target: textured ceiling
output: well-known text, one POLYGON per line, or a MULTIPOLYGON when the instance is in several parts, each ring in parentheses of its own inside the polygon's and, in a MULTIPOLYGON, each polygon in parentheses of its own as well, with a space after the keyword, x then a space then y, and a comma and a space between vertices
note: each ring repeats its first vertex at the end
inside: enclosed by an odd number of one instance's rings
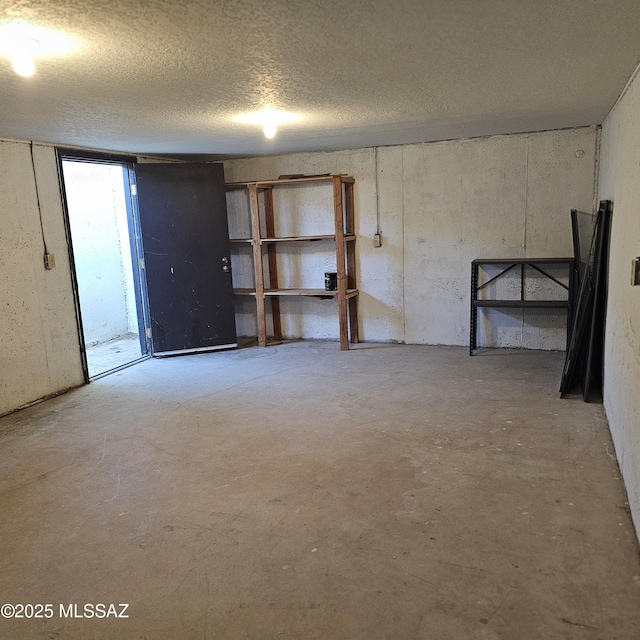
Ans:
POLYGON ((220 157, 351 148, 600 124, 614 103, 640 59, 640 1, 634 0, 197 0, 1 0, 0 21, 17 17, 79 36, 84 46, 71 56, 39 60, 37 74, 28 80, 14 74, 8 61, 0 59, 0 137, 150 154, 191 154, 220 157), (299 122, 281 127, 275 139, 266 141, 259 127, 234 123, 233 116, 268 105, 303 115, 299 122))

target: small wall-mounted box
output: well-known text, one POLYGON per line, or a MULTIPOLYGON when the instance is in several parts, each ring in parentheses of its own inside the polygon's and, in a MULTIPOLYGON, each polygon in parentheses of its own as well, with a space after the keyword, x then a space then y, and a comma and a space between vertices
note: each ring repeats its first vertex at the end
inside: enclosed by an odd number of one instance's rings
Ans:
POLYGON ((44 265, 46 270, 51 270, 55 268, 56 264, 55 259, 55 255, 51 253, 45 253, 44 256, 44 265))
POLYGON ((640 286, 640 257, 636 257, 636 258, 632 260, 632 269, 631 284, 634 286, 640 286))

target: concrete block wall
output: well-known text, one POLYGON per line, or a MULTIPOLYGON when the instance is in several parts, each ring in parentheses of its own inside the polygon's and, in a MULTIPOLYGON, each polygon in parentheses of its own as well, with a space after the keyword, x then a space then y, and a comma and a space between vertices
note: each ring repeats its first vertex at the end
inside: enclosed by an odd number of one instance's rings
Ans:
POLYGON ((640 286, 631 286, 631 263, 634 258, 640 256, 640 77, 636 76, 605 122, 602 129, 598 197, 613 200, 611 248, 609 262, 608 301, 606 321, 605 355, 604 404, 617 456, 627 491, 636 530, 640 531, 640 286))
MULTIPOLYGON (((361 334, 365 341, 466 345, 468 338, 469 263, 475 257, 546 256, 572 253, 568 210, 592 208, 596 139, 594 127, 572 130, 415 145, 233 160, 225 163, 226 180, 262 179, 289 173, 349 173, 356 177, 355 199, 361 334), (372 241, 379 221, 384 246, 375 249, 372 241)), ((43 246, 28 143, 0 141, 0 256, 2 313, 0 317, 0 415, 83 382, 83 377, 70 271, 54 147, 35 144, 33 148, 48 249, 56 255, 57 269, 46 272, 42 265, 43 246)), ((481 321, 481 344, 554 349, 564 348, 564 316, 489 313, 481 321)), ((331 195, 325 191, 294 188, 278 196, 280 233, 318 233, 331 218, 331 195)), ((336 339, 338 334, 336 302, 311 299, 282 299, 285 336, 336 339)), ((335 266, 331 247, 314 244, 280 251, 282 282, 291 286, 322 286, 324 273, 335 266)), ((229 203, 231 236, 248 236, 246 199, 236 193, 229 203)), ((255 335, 254 301, 239 301, 238 335, 255 335)), ((252 285, 252 269, 247 251, 233 259, 236 285, 252 285)))
MULTIPOLYGON (((227 181, 266 179, 292 173, 349 173, 356 178, 355 198, 361 333, 364 340, 453 345, 468 345, 470 261, 480 257, 544 257, 572 255, 570 208, 591 210, 594 202, 594 174, 597 134, 595 127, 570 130, 337 152, 304 154, 233 160, 224 163, 227 181), (384 246, 375 249, 372 242, 379 218, 384 246)), ((565 349, 565 314, 516 311, 505 313, 490 311, 481 314, 479 344, 544 349, 565 349)), ((333 338, 337 337, 337 314, 334 301, 283 298, 284 330, 288 337, 333 338)), ((276 213, 287 231, 295 224, 314 224, 321 215, 330 216, 330 208, 323 211, 315 190, 301 187, 277 196, 276 213)), ((315 272, 318 282, 330 260, 325 250, 319 259, 302 253, 315 251, 316 247, 283 251, 279 268, 283 274, 315 272)), ((242 236, 248 236, 247 197, 236 193, 229 200, 230 225, 242 236)), ((239 303, 239 334, 255 336, 254 303, 250 299, 239 303)), ((251 263, 248 251, 234 263, 235 286, 252 286, 251 263)), ((558 296, 553 290, 545 295, 558 296)))
POLYGON ((49 252, 54 253, 57 264, 55 269, 46 272, 43 265, 43 242, 29 144, 5 141, 0 142, 0 292, 0 415, 37 400, 84 383, 70 271, 54 147, 34 145, 34 158, 42 215, 42 225, 49 252))

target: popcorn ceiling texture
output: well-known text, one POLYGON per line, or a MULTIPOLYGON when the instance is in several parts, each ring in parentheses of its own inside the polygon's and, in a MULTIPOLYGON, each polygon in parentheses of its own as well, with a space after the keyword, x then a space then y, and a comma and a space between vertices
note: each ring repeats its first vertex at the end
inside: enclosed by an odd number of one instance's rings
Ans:
POLYGON ((619 0, 613 5, 607 0, 533 0, 526 2, 451 0, 372 0, 353 2, 282 0, 203 1, 159 0, 144 1, 104 0, 23 0, 5 3, 0 20, 18 17, 77 35, 85 46, 70 57, 39 60, 36 77, 27 80, 13 74, 8 60, 0 60, 0 138, 26 139, 131 152, 232 156, 340 149, 601 124, 640 59, 640 4, 635 0, 619 0), (266 104, 303 114, 301 123, 282 128, 274 141, 265 141, 260 128, 234 123, 233 115, 258 109, 266 104))

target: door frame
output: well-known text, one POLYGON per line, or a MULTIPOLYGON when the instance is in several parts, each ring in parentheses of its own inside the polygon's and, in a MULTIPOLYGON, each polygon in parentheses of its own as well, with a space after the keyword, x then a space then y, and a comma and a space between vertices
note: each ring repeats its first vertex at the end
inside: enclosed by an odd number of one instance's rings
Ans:
POLYGON ((73 246, 68 204, 62 164, 64 160, 97 164, 117 165, 123 167, 123 182, 128 222, 132 260, 135 264, 134 271, 136 307, 138 318, 138 326, 142 355, 134 361, 110 370, 104 374, 114 372, 151 357, 150 320, 141 236, 135 188, 135 166, 138 159, 134 156, 56 147, 57 171, 70 266, 74 303, 76 314, 76 324, 85 383, 100 377, 103 373, 90 378, 80 303, 79 290, 73 246))

